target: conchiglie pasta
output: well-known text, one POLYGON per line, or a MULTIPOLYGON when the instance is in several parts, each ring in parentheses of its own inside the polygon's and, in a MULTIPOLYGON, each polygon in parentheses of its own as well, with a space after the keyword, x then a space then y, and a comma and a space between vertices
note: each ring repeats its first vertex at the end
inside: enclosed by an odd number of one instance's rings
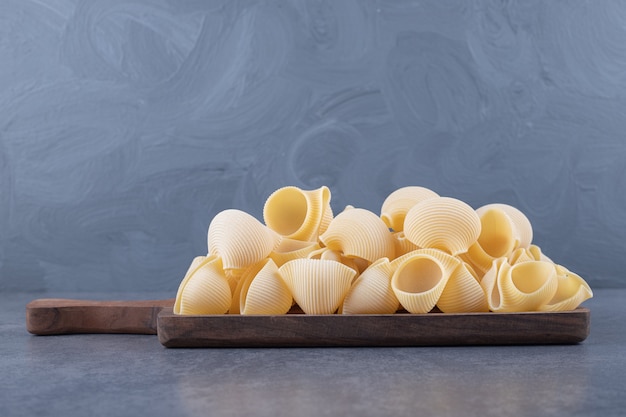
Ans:
POLYGON ((562 311, 575 309, 583 302, 593 296, 592 290, 583 278, 560 265, 555 265, 558 283, 556 292, 553 298, 547 303, 539 307, 539 311, 562 311))
POLYGON ((355 270, 346 266, 339 262, 331 260, 303 259, 297 259, 286 263, 279 268, 279 273, 299 307, 307 314, 333 314, 339 307, 351 286, 352 281, 356 274, 355 270))
POLYGON ((399 232, 392 233, 393 241, 394 239, 395 254, 396 258, 403 255, 413 251, 419 249, 419 247, 407 239, 403 231, 399 232))
POLYGON ((405 216, 404 231, 407 238, 416 245, 422 248, 434 248, 443 250, 455 256, 467 251, 470 246, 477 241, 481 230, 481 225, 479 217, 471 207, 462 201, 448 197, 439 197, 425 200, 413 206, 405 216))
POLYGON ((245 281, 239 293, 239 303, 240 313, 246 315, 259 315, 286 314, 292 306, 292 297, 286 285, 278 273, 278 268, 272 259, 267 259, 259 263, 258 268, 254 268, 250 275, 245 281))
POLYGON ((329 188, 324 186, 314 190, 303 190, 294 186, 288 186, 279 189, 272 193, 266 201, 263 211, 263 217, 266 225, 279 234, 292 239, 308 241, 315 241, 320 233, 325 231, 333 216, 330 205, 331 195, 329 188))
POLYGON ((444 266, 440 260, 433 256, 422 253, 418 253, 408 258, 397 267, 392 276, 391 286, 402 307, 411 313, 418 314, 428 313, 434 308, 446 285, 450 276, 450 270, 444 266))
POLYGON ((404 225, 404 220, 407 213, 414 205, 424 200, 431 198, 440 197, 437 193, 427 188, 418 186, 408 186, 400 188, 389 194, 382 204, 380 216, 387 226, 395 232, 402 232, 404 225))
POLYGON ((490 311, 485 292, 479 282, 478 277, 469 264, 465 263, 461 263, 452 273, 442 293, 437 302, 437 306, 442 312, 447 313, 484 312, 490 311))
POLYGON ((333 219, 325 232, 319 238, 323 245, 332 250, 341 252, 344 256, 364 259, 371 263, 383 257, 393 258, 395 251, 394 242, 390 231, 381 219, 370 211, 358 208, 347 208, 333 219))
POLYGON ((231 292, 229 284, 223 270, 221 259, 215 256, 210 256, 200 260, 197 257, 192 264, 193 270, 188 273, 179 286, 174 306, 174 313, 184 315, 223 314, 227 312, 231 302, 231 292))
POLYGON ((532 261, 519 263, 511 266, 505 258, 498 258, 494 263, 492 268, 485 275, 481 281, 481 285, 486 293, 490 310, 494 312, 509 312, 534 311, 550 301, 554 296, 557 290, 558 283, 554 264, 543 261, 532 261))
POLYGON ((479 216, 481 216, 487 211, 494 209, 500 210, 508 215, 512 222, 515 228, 515 232, 518 243, 517 247, 528 248, 531 244, 533 237, 533 229, 531 223, 524 213, 515 207, 507 204, 499 203, 493 203, 481 207, 476 210, 479 216))
POLYGON ((216 255, 221 257, 225 269, 244 269, 267 257, 280 242, 280 236, 271 230, 249 214, 240 210, 228 209, 217 214, 210 223, 207 238, 209 255, 216 255))
POLYGON ((381 258, 368 267, 355 281, 345 298, 341 310, 342 314, 393 314, 399 309, 399 302, 391 286, 391 278, 393 271, 390 263, 387 258, 381 258))
POLYGON ((493 258, 497 258, 510 255, 519 245, 520 239, 517 233, 516 227, 507 213, 499 208, 492 207, 481 211, 477 210, 481 224, 481 231, 476 244, 480 245, 484 252, 493 258))
POLYGON ((269 256, 276 264, 279 267, 288 261, 301 258, 306 258, 310 254, 320 249, 320 246, 317 242, 303 241, 287 238, 282 238, 279 245, 271 252, 269 256))

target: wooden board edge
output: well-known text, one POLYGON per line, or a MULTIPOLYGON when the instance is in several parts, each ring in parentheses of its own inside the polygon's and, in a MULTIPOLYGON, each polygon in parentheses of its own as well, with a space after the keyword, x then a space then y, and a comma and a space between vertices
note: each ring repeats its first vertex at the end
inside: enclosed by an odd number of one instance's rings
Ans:
POLYGON ((575 310, 558 312, 488 313, 445 314, 441 313, 377 315, 335 315, 321 316, 298 314, 275 316, 212 315, 204 316, 177 316, 169 309, 164 309, 158 316, 157 332, 160 343, 167 348, 202 347, 405 347, 438 346, 525 345, 552 344, 575 344, 584 341, 590 333, 590 309, 581 306, 575 310))

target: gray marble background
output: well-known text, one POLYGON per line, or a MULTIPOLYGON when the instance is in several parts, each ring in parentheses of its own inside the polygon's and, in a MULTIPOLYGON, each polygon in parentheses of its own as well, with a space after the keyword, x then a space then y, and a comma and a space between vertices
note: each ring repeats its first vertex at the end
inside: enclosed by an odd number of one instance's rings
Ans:
POLYGON ((510 203, 525 212, 535 227, 535 241, 551 258, 585 277, 593 287, 624 287, 626 281, 626 1, 313 1, 1 0, 0 13, 0 290, 99 291, 175 291, 192 257, 206 252, 206 229, 213 215, 225 208, 241 208, 260 218, 264 201, 272 191, 287 184, 311 189, 327 184, 333 193, 332 206, 337 211, 350 204, 378 212, 385 195, 404 185, 422 185, 477 207, 492 202, 510 203))

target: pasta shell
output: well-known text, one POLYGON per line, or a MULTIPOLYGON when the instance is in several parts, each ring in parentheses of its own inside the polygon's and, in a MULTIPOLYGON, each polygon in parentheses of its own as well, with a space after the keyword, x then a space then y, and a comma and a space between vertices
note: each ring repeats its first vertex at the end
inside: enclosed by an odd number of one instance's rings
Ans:
POLYGON ((233 209, 227 209, 217 214, 210 223, 207 238, 209 255, 219 255, 222 259, 224 269, 244 269, 266 258, 280 242, 280 236, 275 233, 252 216, 244 211, 233 209))
POLYGON ((395 259, 390 263, 393 271, 395 271, 402 263, 411 258, 420 255, 427 255, 435 258, 440 261, 446 272, 446 274, 450 274, 460 265, 461 261, 457 258, 441 250, 432 248, 422 248, 408 253, 395 259))
POLYGON ((408 258, 397 267, 393 274, 391 284, 393 290, 401 305, 408 311, 416 314, 427 313, 434 308, 445 287, 450 276, 449 269, 444 266, 440 260, 433 256, 423 253, 418 253, 408 258))
POLYGON ((223 314, 227 312, 231 302, 231 292, 229 284, 223 270, 221 259, 215 256, 210 256, 200 260, 195 259, 188 273, 179 286, 174 306, 174 313, 182 315, 192 315, 223 314))
POLYGON ((507 213, 499 208, 492 207, 484 210, 477 210, 481 223, 481 231, 477 242, 484 251, 487 254, 493 258, 497 258, 510 255, 519 245, 519 238, 516 227, 507 213))
POLYGON ((537 260, 529 253, 528 249, 524 248, 517 248, 508 258, 508 260, 511 265, 518 263, 537 260))
POLYGON ((278 268, 272 259, 267 259, 260 262, 253 268, 251 268, 245 279, 239 294, 239 303, 240 313, 246 315, 271 315, 286 314, 292 306, 292 297, 286 285, 278 273, 278 268))
POLYGON ((391 282, 392 270, 390 262, 387 258, 382 258, 370 265, 356 280, 350 289, 343 302, 342 309, 342 314, 393 314, 398 310, 399 302, 391 287, 391 282))
POLYGON ((496 312, 536 311, 554 297, 558 284, 555 267, 553 263, 542 261, 533 261, 518 263, 511 266, 505 258, 498 258, 491 269, 485 275, 481 281, 481 285, 486 293, 490 310, 496 312))
POLYGON ((311 252, 308 257, 309 259, 328 260, 332 260, 343 264, 353 269, 358 273, 367 267, 362 265, 362 261, 358 258, 350 258, 343 256, 340 252, 329 249, 325 247, 311 252))
POLYGON ((350 288, 353 279, 356 274, 355 270, 346 266, 339 262, 331 260, 303 259, 298 259, 288 262, 279 268, 279 273, 287 286, 296 302, 306 314, 333 314, 339 307, 350 288))
POLYGON ((395 252, 395 256, 398 257, 413 251, 419 249, 419 247, 408 240, 405 235, 403 231, 399 232, 392 233, 392 235, 394 242, 395 252))
POLYGON ((387 226, 395 232, 402 232, 404 225, 404 220, 407 213, 414 205, 424 200, 431 198, 440 197, 437 193, 427 188, 418 186, 408 186, 400 188, 389 194, 382 204, 380 216, 387 226))
POLYGON ((390 231, 384 223, 377 215, 370 211, 358 208, 349 208, 340 213, 332 220, 325 233, 318 237, 323 245, 332 250, 340 252, 346 257, 366 259, 370 263, 385 257, 392 259, 395 252, 394 241, 390 231))
POLYGON ((413 206, 406 215, 404 227, 404 233, 411 242, 422 248, 437 248, 456 256, 467 251, 470 246, 477 241, 481 230, 481 223, 476 211, 462 201, 448 197, 439 197, 425 200, 413 206))
POLYGON ((279 267, 288 261, 300 258, 306 258, 311 253, 320 249, 320 245, 315 242, 303 241, 287 238, 282 238, 280 244, 271 252, 269 256, 276 264, 279 267))
POLYGON ((581 303, 588 299, 593 297, 593 292, 587 283, 583 278, 560 265, 555 265, 558 283, 557 290, 553 298, 546 304, 540 307, 539 310, 544 311, 563 311, 576 309, 581 303))
POLYGON ((530 246, 533 238, 533 229, 531 223, 524 213, 515 207, 507 204, 499 203, 493 203, 481 207, 476 210, 480 217, 485 212, 492 209, 497 209, 502 211, 507 214, 515 226, 517 239, 518 239, 518 247, 527 248, 530 246))
POLYGON ((331 194, 329 188, 324 186, 314 190, 303 190, 294 186, 286 186, 275 191, 267 198, 263 211, 263 217, 266 225, 279 234, 292 239, 308 241, 315 241, 320 233, 325 230, 333 217, 330 205, 331 194))
POLYGON ((461 259, 471 265, 477 274, 481 277, 492 267, 493 261, 496 259, 484 251, 480 243, 476 242, 469 247, 467 252, 459 255, 461 259))
POLYGON ((478 277, 471 266, 466 263, 462 263, 453 271, 437 303, 437 307, 445 313, 489 312, 489 307, 484 289, 480 285, 478 277))

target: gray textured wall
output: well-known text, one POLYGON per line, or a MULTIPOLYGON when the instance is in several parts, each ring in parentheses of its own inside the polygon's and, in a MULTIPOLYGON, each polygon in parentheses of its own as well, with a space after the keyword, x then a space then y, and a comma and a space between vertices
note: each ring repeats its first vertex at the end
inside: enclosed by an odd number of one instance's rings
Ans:
POLYGON ((384 197, 399 186, 422 185, 477 206, 493 202, 509 203, 525 211, 535 227, 535 241, 550 257, 584 276, 594 287, 626 285, 626 28, 626 1, 310 1, 0 0, 0 290, 175 290, 192 257, 206 251, 206 229, 213 215, 228 207, 241 208, 259 217, 266 197, 279 186, 295 185, 307 188, 330 185, 336 211, 349 204, 378 211, 384 197))

